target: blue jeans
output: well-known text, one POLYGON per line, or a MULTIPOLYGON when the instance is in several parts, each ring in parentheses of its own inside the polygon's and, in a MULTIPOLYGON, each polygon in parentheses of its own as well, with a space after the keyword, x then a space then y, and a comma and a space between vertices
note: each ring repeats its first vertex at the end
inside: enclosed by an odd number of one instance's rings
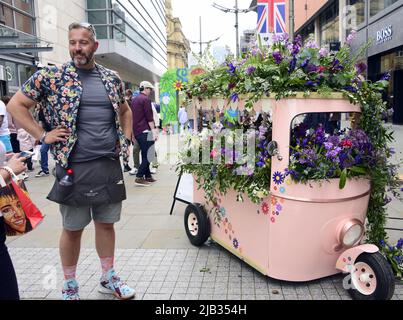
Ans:
POLYGON ((12 153, 13 151, 12 145, 11 142, 10 135, 3 135, 5 136, 0 136, 0 141, 4 144, 6 151, 6 153, 12 153))
MULTIPOLYGON (((151 178, 150 166, 150 162, 151 162, 154 156, 154 154, 149 154, 149 151, 152 146, 155 143, 152 139, 152 134, 150 133, 143 133, 135 137, 140 147, 142 160, 140 165, 138 169, 137 178, 151 178)), ((155 153, 155 150, 151 149, 152 150, 150 151, 155 153)))
POLYGON ((42 144, 41 147, 40 151, 41 155, 41 170, 45 172, 49 172, 48 161, 48 153, 50 146, 51 145, 46 144, 42 144))

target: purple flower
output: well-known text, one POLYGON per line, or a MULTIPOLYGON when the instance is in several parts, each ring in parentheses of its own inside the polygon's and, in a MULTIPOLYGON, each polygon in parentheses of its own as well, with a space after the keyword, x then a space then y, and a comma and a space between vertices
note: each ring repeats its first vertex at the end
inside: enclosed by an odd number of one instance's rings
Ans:
POLYGON ((397 243, 396 248, 400 250, 403 248, 403 238, 402 238, 400 239, 399 239, 397 243))
POLYGON ((280 64, 283 60, 283 58, 280 51, 274 51, 272 55, 273 55, 273 57, 275 60, 276 64, 280 64))
POLYGON ((381 247, 384 247, 385 245, 385 241, 383 240, 381 240, 379 244, 380 244, 381 247))
POLYGON ((357 64, 356 65, 355 67, 358 74, 361 74, 365 72, 367 68, 367 65, 363 62, 361 62, 357 64))
POLYGON ((256 69, 257 68, 253 66, 249 66, 246 71, 246 72, 247 75, 251 75, 256 69))
POLYGON ((340 142, 340 137, 336 135, 333 135, 328 138, 328 142, 333 144, 334 146, 338 146, 340 142))
POLYGON ((350 85, 346 86, 344 86, 343 89, 350 92, 355 93, 357 92, 357 89, 350 85))
POLYGON ((237 239, 235 238, 233 241, 233 245, 235 249, 238 249, 239 247, 239 243, 237 239))
POLYGON ((383 81, 389 81, 391 78, 391 74, 388 72, 384 74, 380 80, 383 81))
POLYGON ((328 55, 329 54, 329 50, 326 48, 321 48, 319 51, 319 53, 320 57, 324 57, 328 55))
POLYGON ((306 59, 302 64, 301 62, 301 68, 304 68, 308 66, 310 59, 306 59))
POLYGON ((290 61, 289 69, 289 73, 295 72, 294 71, 296 67, 297 61, 297 59, 295 57, 290 61))
POLYGON ((234 75, 236 71, 236 69, 237 69, 235 65, 231 62, 228 66, 229 67, 228 72, 229 74, 234 75))
POLYGON ((239 100, 239 95, 237 93, 233 93, 230 98, 232 102, 235 102, 239 100))
POLYGON ((356 36, 356 33, 358 33, 354 30, 352 30, 350 34, 348 36, 346 40, 346 43, 349 45, 351 45, 356 36))
POLYGON ((309 64, 307 68, 307 72, 310 73, 314 73, 318 71, 318 66, 311 64, 309 64))
POLYGON ((310 40, 305 46, 306 48, 317 49, 318 47, 317 43, 313 40, 310 40))
POLYGON ((343 150, 339 147, 336 148, 331 150, 326 153, 326 157, 332 159, 337 162, 338 162, 336 158, 337 158, 339 154, 339 153, 343 150))
POLYGON ((332 69, 330 69, 334 72, 336 72, 344 69, 344 67, 343 67, 338 59, 335 59, 332 64, 332 69))
POLYGON ((327 151, 332 150, 334 146, 333 143, 329 142, 325 142, 324 144, 325 148, 327 151))
POLYGON ((274 34, 272 38, 273 43, 278 43, 282 41, 282 36, 278 34, 274 34))
POLYGON ((315 87, 319 85, 315 82, 311 80, 308 81, 304 84, 309 87, 315 87))
POLYGON ((401 256, 395 256, 394 258, 395 260, 399 265, 403 263, 403 257, 401 256))

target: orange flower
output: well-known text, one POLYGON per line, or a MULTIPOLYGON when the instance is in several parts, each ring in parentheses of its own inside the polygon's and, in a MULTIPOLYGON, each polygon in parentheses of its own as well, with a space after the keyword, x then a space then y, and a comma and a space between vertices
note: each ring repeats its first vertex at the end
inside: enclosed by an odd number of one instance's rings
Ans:
POLYGON ((176 91, 181 91, 183 89, 183 85, 182 81, 178 80, 174 83, 174 85, 173 86, 176 91))

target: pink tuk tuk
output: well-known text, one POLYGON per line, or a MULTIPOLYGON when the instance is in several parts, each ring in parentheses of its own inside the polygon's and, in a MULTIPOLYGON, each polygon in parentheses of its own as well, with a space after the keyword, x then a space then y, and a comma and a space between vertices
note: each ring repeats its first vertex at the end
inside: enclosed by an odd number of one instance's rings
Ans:
MULTIPOLYGON (((184 223, 187 235, 191 243, 196 246, 202 246, 209 237, 261 273, 275 279, 296 282, 304 282, 334 275, 342 272, 347 274, 344 286, 354 299, 368 300, 373 299, 390 299, 394 292, 394 276, 391 267, 375 245, 363 243, 366 215, 371 189, 370 180, 363 178, 350 179, 343 190, 339 188, 339 178, 320 182, 312 181, 308 184, 296 183, 291 178, 281 174, 288 168, 290 155, 290 139, 292 122, 300 115, 311 113, 360 113, 360 106, 352 104, 340 95, 329 99, 313 96, 309 98, 298 97, 279 100, 267 99, 265 103, 270 105, 273 124, 272 140, 270 154, 272 156, 271 175, 276 183, 271 184, 269 196, 258 205, 253 203, 245 196, 243 202, 236 202, 236 191, 231 191, 218 200, 222 217, 219 224, 213 223, 206 205, 203 190, 194 184, 194 202, 185 209, 184 223)), ((256 108, 262 108, 258 103, 256 108)))

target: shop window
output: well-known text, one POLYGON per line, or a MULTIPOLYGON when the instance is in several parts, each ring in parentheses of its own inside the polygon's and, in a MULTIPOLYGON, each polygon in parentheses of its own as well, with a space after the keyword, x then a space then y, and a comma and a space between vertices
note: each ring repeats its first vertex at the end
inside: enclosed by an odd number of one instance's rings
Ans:
POLYGON ((87 9, 106 9, 107 1, 105 0, 87 0, 87 9))
POLYGON ((14 28, 13 11, 9 8, 4 5, 1 5, 0 3, 0 22, 6 26, 13 28, 14 28))
POLYGON ((32 15, 33 15, 33 1, 31 0, 14 0, 14 6, 19 9, 32 15))
POLYGON ((108 39, 108 27, 106 26, 96 26, 95 29, 96 29, 97 39, 108 39))
POLYGON ((30 34, 34 35, 33 20, 33 19, 29 17, 24 15, 17 12, 15 12, 15 20, 16 24, 15 28, 20 31, 30 34))
POLYGON ((31 75, 35 72, 35 68, 33 66, 23 65, 18 65, 19 79, 20 85, 21 85, 26 82, 31 75))
POLYGON ((327 44, 331 42, 339 41, 339 4, 337 0, 323 12, 320 17, 320 24, 321 42, 323 45, 327 44))
POLYGON ((399 0, 371 0, 370 3, 370 15, 371 17, 374 16, 391 5, 398 1, 399 0))
POLYGON ((100 24, 107 24, 107 12, 105 11, 89 11, 88 14, 88 20, 90 23, 95 25, 100 24))
POLYGON ((365 22, 365 0, 348 0, 346 5, 350 6, 349 10, 351 14, 355 15, 350 20, 353 25, 347 26, 347 29, 351 29, 348 31, 354 30, 361 24, 365 22))

